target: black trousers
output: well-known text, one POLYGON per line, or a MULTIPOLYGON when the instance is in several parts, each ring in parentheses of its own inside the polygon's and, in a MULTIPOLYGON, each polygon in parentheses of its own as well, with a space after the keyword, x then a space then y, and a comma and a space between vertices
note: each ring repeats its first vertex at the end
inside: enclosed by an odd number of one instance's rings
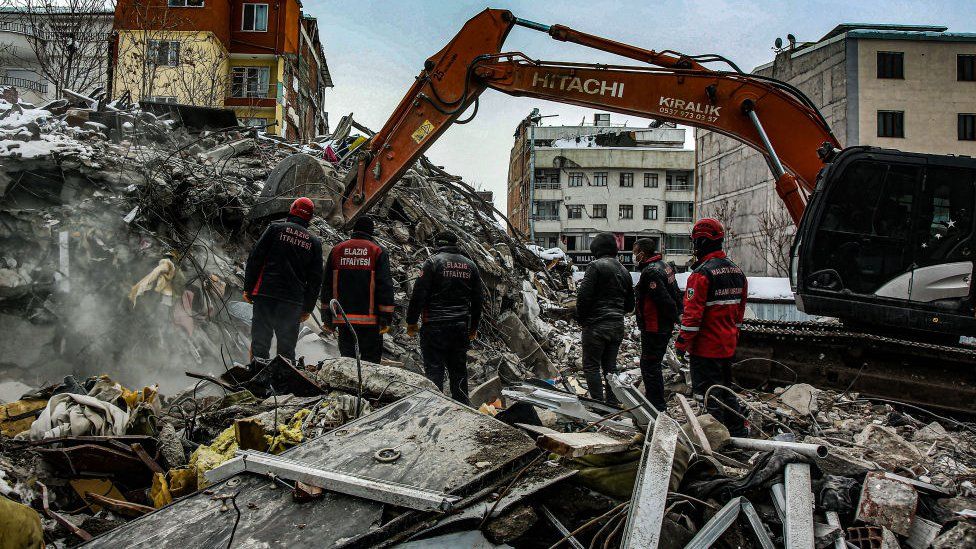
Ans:
POLYGON ((650 403, 661 412, 667 409, 664 394, 663 366, 662 361, 668 347, 671 337, 671 332, 659 333, 641 331, 641 346, 640 367, 645 393, 650 403))
POLYGON ((443 387, 445 372, 448 377, 451 397, 462 404, 470 405, 468 390, 468 374, 466 366, 467 352, 470 343, 467 322, 463 323, 437 324, 423 324, 420 333, 421 350, 424 362, 425 376, 439 388, 443 387))
POLYGON ((295 349, 298 338, 302 305, 257 295, 253 300, 251 331, 251 351, 254 358, 269 359, 272 336, 276 338, 277 347, 276 354, 293 361, 295 360, 295 349))
POLYGON ((617 401, 605 379, 606 374, 616 371, 618 352, 625 333, 624 325, 622 320, 596 323, 583 328, 581 337, 582 349, 582 364, 583 372, 591 398, 613 403, 617 401))
POLYGON ((354 325, 351 331, 348 326, 343 323, 338 325, 338 346, 342 357, 355 357, 355 341, 353 335, 354 330, 358 340, 361 360, 378 364, 381 363, 383 352, 383 341, 378 325, 354 325))
MULTIPOLYGON (((731 358, 723 359, 708 358, 690 355, 690 366, 692 381, 692 390, 698 399, 703 399, 707 390, 714 385, 719 384, 729 387, 731 383, 731 358)), ((709 414, 726 426, 733 437, 744 437, 748 435, 744 420, 733 412, 729 408, 744 416, 743 408, 736 397, 728 391, 721 389, 716 389, 710 392, 710 397, 704 405, 709 414), (716 402, 717 398, 722 404, 716 402)))

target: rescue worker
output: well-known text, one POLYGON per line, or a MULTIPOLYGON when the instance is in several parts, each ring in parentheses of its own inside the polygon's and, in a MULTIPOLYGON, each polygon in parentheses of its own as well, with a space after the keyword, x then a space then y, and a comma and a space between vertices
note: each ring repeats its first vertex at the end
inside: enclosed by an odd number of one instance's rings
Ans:
POLYGON ((633 248, 634 261, 640 274, 635 290, 637 324, 641 333, 641 348, 640 367, 646 396, 651 404, 658 410, 666 410, 662 365, 662 361, 671 339, 674 326, 679 319, 682 298, 677 284, 673 267, 664 261, 662 255, 656 251, 655 240, 643 238, 636 241, 633 248))
POLYGON ((616 403, 616 399, 605 380, 606 375, 616 370, 617 355, 625 333, 624 316, 634 310, 634 296, 632 276, 617 258, 618 246, 613 233, 600 233, 591 241, 590 250, 594 258, 587 266, 584 277, 578 288, 576 314, 577 319, 582 328, 582 365, 587 387, 592 398, 609 402, 616 403))
POLYGON ((374 225, 372 218, 364 216, 356 220, 350 239, 337 244, 328 255, 321 295, 322 306, 323 328, 326 333, 333 333, 338 325, 338 344, 341 356, 356 357, 355 345, 357 337, 361 360, 380 364, 383 352, 382 335, 388 332, 391 324, 394 307, 394 288, 388 252, 373 239, 374 225), (347 326, 343 317, 334 318, 329 304, 333 298, 338 299, 352 327, 347 326))
POLYGON ((458 236, 450 231, 442 231, 435 237, 436 253, 426 261, 414 286, 407 313, 407 333, 410 338, 418 334, 418 320, 422 320, 422 326, 419 330, 425 374, 438 388, 442 387, 446 373, 449 379, 451 397, 462 404, 471 405, 468 394, 467 351, 472 340, 476 339, 482 312, 482 286, 480 273, 474 261, 467 257, 457 245, 458 236))
MULTIPOLYGON (((695 224, 692 231, 695 262, 687 283, 680 331, 674 347, 680 359, 689 354, 693 393, 701 400, 709 389, 718 383, 728 387, 731 381, 731 362, 736 350, 740 325, 744 316, 747 296, 747 280, 741 269, 727 257, 723 250, 724 228, 718 220, 704 217, 695 224)), ((732 436, 742 437, 748 434, 744 419, 738 415, 743 412, 735 395, 724 389, 714 389, 704 404, 709 413, 728 428, 732 436)))
POLYGON ((293 361, 300 323, 306 321, 314 309, 322 278, 322 254, 321 241, 307 230, 315 207, 309 198, 301 197, 294 201, 285 220, 271 223, 256 244, 245 263, 244 300, 253 304, 251 331, 251 359, 269 359, 272 335, 277 339, 276 354, 293 361))

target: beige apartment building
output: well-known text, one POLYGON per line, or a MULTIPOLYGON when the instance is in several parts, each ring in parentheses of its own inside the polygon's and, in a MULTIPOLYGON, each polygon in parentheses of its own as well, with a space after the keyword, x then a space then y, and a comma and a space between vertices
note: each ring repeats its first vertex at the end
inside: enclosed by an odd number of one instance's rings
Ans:
MULTIPOLYGON (((757 67, 752 73, 784 80, 800 89, 820 108, 842 146, 867 145, 917 152, 976 156, 976 33, 953 33, 940 26, 841 24, 816 42, 799 43, 778 52, 773 62, 757 67)), ((697 173, 696 204, 699 215, 715 215, 727 223, 735 235, 729 247, 732 255, 750 275, 786 276, 792 224, 774 189, 772 176, 761 154, 733 139, 706 130, 696 130, 696 163, 697 173)))
POLYGON ((623 247, 619 259, 626 265, 632 265, 631 248, 638 238, 652 238, 668 259, 683 269, 691 257, 690 229, 694 217, 693 184, 694 152, 684 148, 685 129, 669 125, 651 128, 610 124, 610 114, 597 113, 592 124, 572 126, 542 126, 540 117, 530 115, 517 128, 511 156, 508 186, 508 213, 513 225, 538 245, 547 248, 562 248, 578 266, 590 262, 589 244, 598 232, 614 232, 623 247))

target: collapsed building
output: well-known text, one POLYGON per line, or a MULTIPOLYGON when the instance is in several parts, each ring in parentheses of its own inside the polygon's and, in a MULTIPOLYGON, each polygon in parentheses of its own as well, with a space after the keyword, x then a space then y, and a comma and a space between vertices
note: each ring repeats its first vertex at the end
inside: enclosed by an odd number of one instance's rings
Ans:
MULTIPOLYGON (((972 424, 919 408, 798 383, 715 388, 736 393, 747 410, 751 438, 732 438, 691 396, 687 366, 668 354, 668 410, 650 407, 639 386, 639 338, 630 319, 617 373, 609 382, 622 408, 588 399, 580 378, 578 327, 572 319, 572 271, 565 259, 528 246, 463 181, 422 158, 373 211, 379 242, 392 253, 398 321, 402 320, 411 285, 437 231, 448 227, 462 235, 461 245, 483 272, 488 305, 480 336, 468 354, 474 410, 449 400, 423 374, 417 345, 398 322, 384 343, 389 359, 378 365, 339 357, 334 340, 319 335, 314 316, 301 330, 297 364, 278 358, 252 376, 238 364, 247 356, 250 308, 239 299, 245 255, 266 224, 298 193, 323 201, 342 185, 357 149, 372 133, 347 116, 332 133, 303 146, 218 122, 222 111, 122 106, 80 97, 36 107, 7 94, 0 106, 0 256, 0 329, 5 334, 0 362, 0 514, 34 546, 267 546, 762 547, 971 547, 976 536, 976 431, 972 424)), ((317 217, 310 228, 329 246, 345 238, 345 230, 317 217)))

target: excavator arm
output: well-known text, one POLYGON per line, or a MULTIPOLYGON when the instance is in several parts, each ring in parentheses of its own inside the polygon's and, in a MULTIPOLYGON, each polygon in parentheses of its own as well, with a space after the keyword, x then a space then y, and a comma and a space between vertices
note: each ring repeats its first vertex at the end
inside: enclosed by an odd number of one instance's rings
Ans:
POLYGON ((489 9, 470 19, 450 43, 425 63, 424 69, 382 129, 371 140, 352 179, 347 183, 341 203, 343 217, 349 224, 376 203, 439 136, 473 104, 487 88, 518 96, 527 96, 705 128, 740 140, 764 153, 775 178, 776 189, 795 222, 799 222, 822 165, 817 149, 841 147, 817 109, 797 90, 781 82, 738 72, 711 71, 698 61, 727 61, 717 56, 689 57, 673 52, 654 52, 576 31, 560 25, 550 27, 517 19, 509 11, 489 9), (549 33, 555 39, 573 42, 645 62, 653 66, 615 66, 534 61, 520 53, 499 53, 505 38, 515 24, 549 33))

